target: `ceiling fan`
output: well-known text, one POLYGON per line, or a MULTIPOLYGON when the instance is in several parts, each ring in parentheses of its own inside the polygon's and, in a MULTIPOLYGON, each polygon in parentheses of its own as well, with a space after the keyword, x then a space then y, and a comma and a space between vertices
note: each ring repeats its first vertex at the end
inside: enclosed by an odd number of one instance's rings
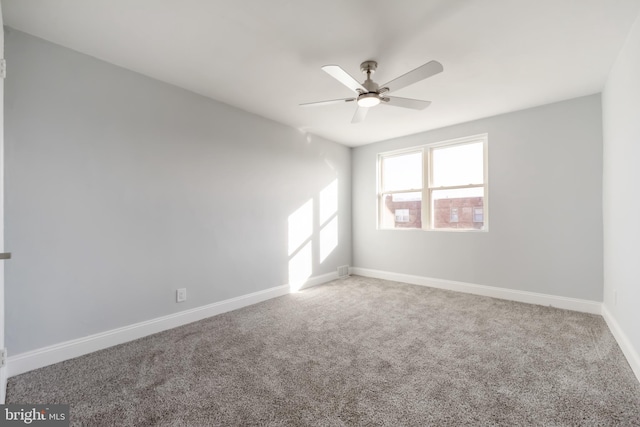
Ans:
POLYGON ((302 106, 316 106, 334 104, 346 102, 356 102, 357 108, 351 123, 357 123, 364 120, 370 108, 380 104, 420 110, 429 106, 432 102, 421 100, 397 97, 387 96, 389 92, 396 91, 410 85, 439 73, 443 71, 443 67, 438 61, 431 61, 403 75, 394 79, 383 85, 379 85, 370 78, 377 68, 377 61, 364 61, 360 66, 361 71, 367 75, 366 80, 361 84, 338 65, 324 65, 322 69, 345 86, 357 93, 356 97, 300 104, 302 106))

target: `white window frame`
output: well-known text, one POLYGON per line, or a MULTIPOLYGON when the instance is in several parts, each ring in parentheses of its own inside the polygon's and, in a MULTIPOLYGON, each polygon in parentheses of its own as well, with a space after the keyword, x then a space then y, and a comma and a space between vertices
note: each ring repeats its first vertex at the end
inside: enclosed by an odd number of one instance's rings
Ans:
POLYGON ((377 169, 378 180, 377 185, 377 230, 415 230, 457 232, 487 232, 489 228, 489 203, 488 180, 488 133, 476 135, 421 145, 403 149, 380 153, 378 154, 377 169), (466 185, 433 187, 433 176, 432 153, 433 149, 451 146, 483 142, 483 184, 474 183, 466 185), (433 211, 432 193, 436 190, 459 189, 466 188, 483 188, 484 192, 483 201, 483 229, 433 228, 433 211), (410 154, 421 151, 423 164, 422 169, 422 189, 407 189, 383 192, 382 162, 384 158, 410 154), (423 228, 398 228, 382 227, 384 200, 384 196, 388 194, 415 192, 422 191, 421 222, 423 228))

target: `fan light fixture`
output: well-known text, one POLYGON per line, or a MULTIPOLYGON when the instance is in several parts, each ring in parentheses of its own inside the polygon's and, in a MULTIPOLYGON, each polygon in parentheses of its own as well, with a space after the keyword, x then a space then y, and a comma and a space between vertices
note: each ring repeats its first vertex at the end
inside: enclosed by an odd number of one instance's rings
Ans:
POLYGON ((379 104, 380 102, 380 98, 379 98, 377 93, 366 93, 359 96, 357 102, 358 106, 366 108, 373 107, 379 104))

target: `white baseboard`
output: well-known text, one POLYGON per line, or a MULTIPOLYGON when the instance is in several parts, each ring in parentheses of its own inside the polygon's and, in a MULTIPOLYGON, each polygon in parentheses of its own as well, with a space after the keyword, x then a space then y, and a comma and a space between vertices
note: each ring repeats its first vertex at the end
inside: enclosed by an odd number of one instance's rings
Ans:
POLYGON ((623 331, 605 304, 602 304, 602 315, 609 328, 626 358, 631 368, 640 383, 640 355, 636 349, 633 346, 627 336, 623 331))
POLYGON ((431 278, 420 276, 389 272, 355 267, 350 267, 351 274, 394 281, 466 293, 526 303, 547 306, 594 314, 601 314, 601 304, 600 302, 536 293, 455 281, 431 278))
MULTIPOLYGON (((188 310, 115 329, 81 338, 64 342, 8 357, 7 364, 7 378, 26 372, 77 357, 106 348, 207 318, 254 304, 290 293, 290 285, 283 285, 214 303, 188 310)), ((327 282, 337 278, 337 272, 309 278, 299 290, 327 282)))

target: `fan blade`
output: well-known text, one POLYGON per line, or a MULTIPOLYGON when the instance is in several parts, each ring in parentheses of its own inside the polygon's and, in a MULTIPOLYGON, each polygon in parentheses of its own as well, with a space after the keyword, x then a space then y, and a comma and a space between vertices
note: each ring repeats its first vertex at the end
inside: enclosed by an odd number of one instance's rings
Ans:
POLYGON ((358 107, 352 119, 351 123, 358 123, 364 121, 365 118, 368 112, 369 108, 365 107, 358 107))
POLYGON ((439 73, 443 71, 443 65, 436 61, 431 61, 379 87, 383 88, 387 88, 391 91, 396 91, 410 85, 439 73))
POLYGON ((405 98, 397 97, 385 97, 389 100, 381 104, 393 106, 413 109, 418 110, 422 110, 428 107, 431 103, 431 101, 426 101, 414 99, 405 98))
POLYGON ((339 66, 335 65, 326 65, 321 68, 327 73, 344 85, 355 92, 361 91, 366 92, 368 91, 354 78, 345 71, 339 66))
POLYGON ((345 99, 340 99, 323 101, 307 103, 299 104, 299 106, 307 107, 312 106, 319 106, 335 104, 348 102, 352 102, 356 100, 356 98, 343 98, 345 99))

